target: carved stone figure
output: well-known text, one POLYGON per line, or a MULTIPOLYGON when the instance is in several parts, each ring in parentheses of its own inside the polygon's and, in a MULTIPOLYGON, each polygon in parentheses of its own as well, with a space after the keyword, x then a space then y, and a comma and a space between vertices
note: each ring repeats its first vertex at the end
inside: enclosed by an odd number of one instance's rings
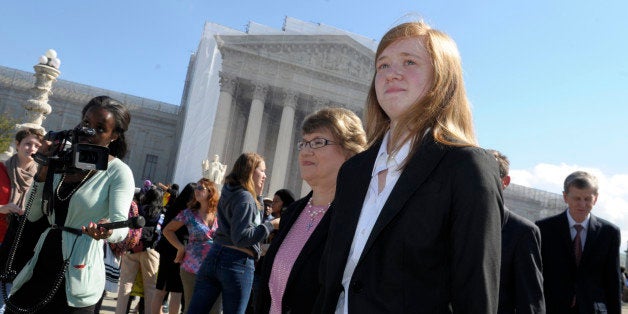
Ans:
POLYGON ((214 155, 214 159, 211 162, 207 159, 202 162, 203 172, 203 177, 208 179, 212 181, 217 184, 221 185, 222 184, 227 167, 227 165, 220 163, 219 159, 219 155, 214 155))

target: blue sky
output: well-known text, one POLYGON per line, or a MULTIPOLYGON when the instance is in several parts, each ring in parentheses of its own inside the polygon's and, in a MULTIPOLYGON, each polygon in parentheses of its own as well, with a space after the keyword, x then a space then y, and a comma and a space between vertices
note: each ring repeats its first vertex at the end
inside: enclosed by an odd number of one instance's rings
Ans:
POLYGON ((434 27, 446 32, 457 42, 462 56, 468 93, 473 106, 477 135, 482 146, 500 150, 511 158, 513 182, 560 193, 562 180, 573 169, 587 169, 597 174, 601 180, 600 215, 616 222, 628 233, 628 151, 628 54, 628 0, 597 1, 353 1, 326 0, 296 1, 216 1, 202 0, 156 1, 114 1, 57 1, 49 3, 30 1, 9 1, 3 4, 0 13, 0 65, 30 71, 40 55, 50 48, 56 49, 61 60, 62 79, 171 103, 179 104, 190 54, 196 50, 205 20, 243 31, 249 20, 280 29, 285 16, 335 27, 378 40, 387 29, 411 17, 422 17, 434 27))

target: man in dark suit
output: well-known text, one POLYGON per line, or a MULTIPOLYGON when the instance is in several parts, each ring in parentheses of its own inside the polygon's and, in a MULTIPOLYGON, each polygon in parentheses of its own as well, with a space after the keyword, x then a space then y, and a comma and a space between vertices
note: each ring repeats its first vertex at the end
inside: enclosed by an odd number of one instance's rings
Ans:
POLYGON ((619 314, 621 310, 621 279, 619 271, 619 258, 620 232, 617 226, 590 213, 597 200, 598 194, 598 182, 594 176, 584 171, 576 171, 565 178, 563 196, 568 207, 565 212, 536 222, 541 231, 542 241, 542 257, 544 265, 544 287, 547 313, 606 313, 619 314))
MULTIPOLYGON (((543 281, 541 255, 541 235, 538 227, 528 220, 510 211, 504 206, 504 217, 502 231, 502 244, 499 301, 498 313, 545 313, 545 304, 543 294, 543 281)), ((500 177, 502 181, 502 188, 505 189, 510 184, 509 167, 509 161, 506 156, 495 150, 488 150, 498 161, 500 177)))

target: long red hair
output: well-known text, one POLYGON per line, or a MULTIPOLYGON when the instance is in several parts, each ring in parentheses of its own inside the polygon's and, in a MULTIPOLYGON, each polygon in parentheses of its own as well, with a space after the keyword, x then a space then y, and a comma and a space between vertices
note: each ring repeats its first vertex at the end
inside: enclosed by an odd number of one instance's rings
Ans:
MULTIPOLYGON (((219 198, 219 194, 215 183, 208 179, 203 178, 198 181, 197 186, 202 186, 206 188, 208 193, 207 199, 208 203, 208 207, 210 212, 216 212, 219 198)), ((188 204, 188 208, 193 210, 197 210, 201 207, 201 203, 196 200, 196 198, 192 198, 188 204)))

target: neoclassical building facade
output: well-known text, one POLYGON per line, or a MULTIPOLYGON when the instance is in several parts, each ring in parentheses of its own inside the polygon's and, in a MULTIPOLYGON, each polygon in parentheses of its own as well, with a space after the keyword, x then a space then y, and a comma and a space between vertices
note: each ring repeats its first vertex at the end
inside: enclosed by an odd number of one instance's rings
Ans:
POLYGON ((299 194, 309 188, 300 178, 297 162, 295 144, 299 137, 301 123, 307 115, 322 107, 344 107, 362 116, 364 102, 372 77, 375 41, 329 27, 287 18, 281 31, 250 22, 246 32, 242 32, 211 23, 206 24, 198 50, 192 57, 182 106, 184 131, 178 156, 188 155, 177 160, 175 181, 189 180, 194 171, 187 167, 189 160, 197 160, 219 154, 223 163, 230 166, 242 152, 256 152, 265 157, 268 176, 264 194, 271 194, 282 188, 289 188, 299 194), (199 138, 211 139, 199 144, 199 138), (184 136, 189 129, 191 136, 184 136))
MULTIPOLYGON (((59 79, 53 86, 49 101, 53 111, 44 121, 43 126, 48 130, 61 130, 73 128, 79 121, 81 109, 93 96, 108 95, 125 103, 131 109, 132 121, 127 136, 131 148, 125 160, 134 172, 136 186, 140 186, 145 178, 156 182, 184 184, 198 180, 202 174, 202 161, 218 155, 229 171, 238 156, 243 152, 256 152, 265 157, 268 177, 263 195, 272 195, 277 189, 288 188, 298 195, 304 195, 310 189, 300 177, 297 156, 296 143, 300 135, 300 126, 307 115, 322 107, 344 107, 363 117, 364 104, 373 74, 373 58, 377 43, 371 39, 320 24, 304 22, 287 17, 281 30, 250 22, 245 32, 206 22, 197 51, 191 57, 180 106, 174 105, 59 79)), ((520 186, 512 185, 504 193, 507 205, 513 210, 533 220, 561 211, 565 207, 560 195, 520 186)), ((0 67, 0 111, 19 120, 25 113, 22 105, 31 97, 34 79, 32 73, 0 67)))

